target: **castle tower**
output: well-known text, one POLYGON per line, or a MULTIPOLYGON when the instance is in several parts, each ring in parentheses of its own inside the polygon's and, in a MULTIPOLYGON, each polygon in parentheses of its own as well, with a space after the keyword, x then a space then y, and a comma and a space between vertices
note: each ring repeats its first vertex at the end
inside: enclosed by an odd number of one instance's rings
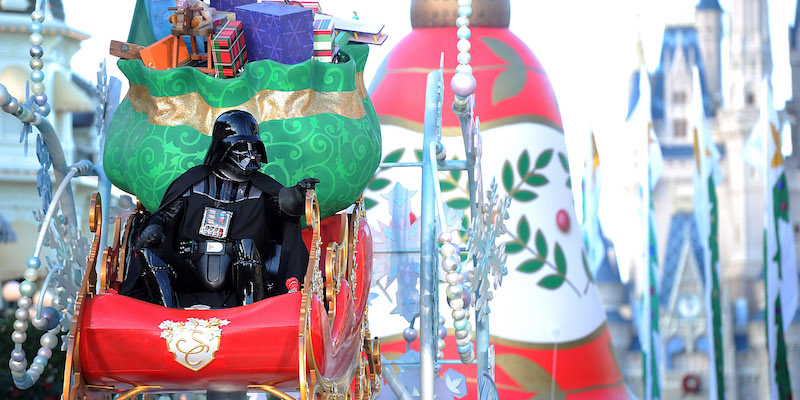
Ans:
POLYGON ((721 81, 721 50, 722 28, 722 10, 719 4, 718 0, 700 0, 696 7, 695 18, 695 25, 699 41, 699 46, 705 67, 706 87, 710 95, 712 103, 712 110, 716 111, 722 104, 721 81))
POLYGON ((660 180, 653 193, 660 265, 666 256, 666 241, 669 226, 674 214, 678 212, 687 212, 693 210, 693 191, 692 174, 694 162, 692 137, 689 131, 693 105, 691 101, 693 95, 692 68, 696 65, 700 72, 703 103, 707 118, 712 118, 712 98, 706 84, 705 67, 698 32, 693 26, 669 26, 665 29, 662 44, 660 62, 653 77, 653 114, 654 124, 661 146, 664 163, 664 169, 660 180))
POLYGON ((790 30, 790 58, 792 82, 792 98, 786 102, 785 109, 791 123, 792 154, 785 159, 785 169, 788 181, 796 184, 789 186, 790 194, 790 210, 795 236, 795 247, 798 252, 798 259, 800 259, 800 7, 797 7, 794 25, 790 30))
POLYGON ((726 156, 720 161, 725 178, 718 192, 720 197, 728 200, 720 203, 720 237, 722 260, 725 271, 723 278, 731 288, 731 297, 736 298, 747 293, 746 288, 759 273, 763 266, 762 256, 763 226, 763 180, 760 173, 744 163, 739 156, 745 141, 750 134, 758 118, 759 90, 763 77, 771 72, 772 66, 766 0, 734 0, 730 20, 730 62, 725 84, 727 89, 725 106, 717 115, 718 124, 714 132, 714 139, 724 143, 726 156))
MULTIPOLYGON (((59 135, 68 164, 93 154, 76 154, 80 149, 77 142, 82 138, 96 142, 96 135, 88 130, 93 121, 96 104, 93 84, 87 88, 82 86, 84 80, 73 73, 70 62, 84 40, 90 37, 66 24, 62 0, 47 1, 46 18, 43 24, 42 37, 44 83, 51 108, 48 118, 59 135)), ((0 112, 0 211, 0 220, 6 220, 0 231, 15 234, 17 242, 0 240, 0 281, 22 277, 26 261, 35 245, 38 229, 31 212, 35 208, 42 207, 42 201, 37 192, 37 174, 39 164, 36 153, 37 128, 28 137, 28 151, 25 157, 20 141, 21 123, 16 117, 0 112)), ((30 14, 35 7, 36 0, 0 1, 0 81, 19 102, 25 103, 25 84, 30 78, 30 14)), ((76 198, 88 199, 92 190, 86 185, 78 185, 75 194, 76 198)))
POLYGON ((789 41, 790 49, 790 56, 792 87, 792 98, 786 104, 785 109, 790 117, 792 136, 791 136, 793 152, 792 156, 786 158, 785 163, 787 174, 800 169, 800 135, 800 104, 800 7, 798 7, 796 13, 794 24, 790 31, 789 41))
POLYGON ((728 90, 729 102, 728 106, 733 109, 758 108, 759 87, 764 75, 772 72, 772 65, 768 24, 768 13, 766 0, 734 0, 730 26, 730 69, 728 90))

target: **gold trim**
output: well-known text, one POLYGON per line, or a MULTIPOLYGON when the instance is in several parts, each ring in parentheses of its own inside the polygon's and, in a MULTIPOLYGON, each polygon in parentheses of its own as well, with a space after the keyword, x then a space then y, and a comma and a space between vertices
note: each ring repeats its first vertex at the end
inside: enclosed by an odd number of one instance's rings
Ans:
POLYGON ((127 400, 133 398, 133 397, 146 392, 152 390, 162 389, 164 387, 157 385, 151 385, 149 386, 137 386, 127 392, 116 397, 115 400, 127 400))
POLYGON ((314 294, 312 288, 312 277, 318 270, 321 240, 320 235, 320 224, 318 203, 314 189, 306 192, 305 207, 305 213, 307 224, 312 230, 312 235, 308 265, 301 294, 298 340, 298 352, 299 388, 301 400, 308 400, 311 390, 315 385, 315 376, 313 354, 311 343, 309 321, 311 306, 311 300, 314 294))
POLYGON ((362 101, 368 97, 368 90, 366 89, 363 77, 363 72, 357 72, 355 75, 356 92, 362 101))
POLYGON ((334 322, 337 309, 337 296, 341 289, 340 281, 344 272, 344 266, 346 251, 344 245, 338 245, 335 241, 328 244, 326 249, 325 272, 325 300, 328 305, 328 316, 332 327, 334 322))
POLYGON ((95 385, 87 384, 86 387, 87 389, 106 390, 114 390, 114 386, 109 386, 95 385))
POLYGON ((258 92, 246 102, 232 107, 212 107, 198 92, 192 92, 181 95, 158 97, 151 95, 147 86, 139 84, 131 84, 129 93, 132 106, 138 112, 148 115, 148 122, 155 125, 168 126, 189 125, 205 135, 210 135, 214 122, 220 114, 233 109, 241 110, 249 112, 261 121, 280 120, 305 117, 325 113, 337 114, 351 119, 360 119, 366 115, 361 91, 366 94, 362 81, 356 90, 347 91, 321 92, 310 89, 291 91, 281 91, 265 89, 258 92))
POLYGON ((87 266, 82 279, 80 288, 76 298, 66 354, 62 394, 70 400, 74 400, 85 391, 86 386, 81 374, 79 350, 80 336, 80 319, 83 305, 86 299, 92 297, 95 292, 95 284, 97 276, 95 267, 100 246, 100 238, 103 228, 102 201, 100 193, 96 192, 91 195, 89 218, 90 230, 95 234, 87 262, 87 266))
MULTIPOLYGON (((435 1, 421 0, 411 0, 411 24, 414 29, 440 27, 452 27, 455 19, 458 15, 459 2, 455 0, 439 0, 435 1)), ((509 0, 484 0, 472 2, 472 12, 469 22, 471 27, 485 27, 508 28, 510 20, 511 8, 509 0)))
MULTIPOLYGON (((562 126, 557 125, 553 122, 541 116, 529 114, 490 120, 485 122, 481 119, 481 133, 485 133, 486 130, 502 126, 520 123, 537 123, 551 128, 562 134, 564 133, 562 126)), ((401 117, 390 115, 379 115, 379 121, 381 125, 392 125, 401 127, 422 134, 424 130, 424 125, 401 117)), ((461 128, 457 126, 451 127, 442 127, 442 135, 448 137, 457 137, 461 136, 461 128)))

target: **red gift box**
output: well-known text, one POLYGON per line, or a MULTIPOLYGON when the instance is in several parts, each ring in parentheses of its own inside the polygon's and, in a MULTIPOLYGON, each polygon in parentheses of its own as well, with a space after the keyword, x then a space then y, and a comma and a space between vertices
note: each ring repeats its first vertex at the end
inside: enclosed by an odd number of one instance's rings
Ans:
POLYGON ((213 59, 217 73, 223 77, 233 77, 238 76, 238 72, 247 61, 247 56, 244 39, 242 25, 241 21, 228 21, 212 40, 213 59))

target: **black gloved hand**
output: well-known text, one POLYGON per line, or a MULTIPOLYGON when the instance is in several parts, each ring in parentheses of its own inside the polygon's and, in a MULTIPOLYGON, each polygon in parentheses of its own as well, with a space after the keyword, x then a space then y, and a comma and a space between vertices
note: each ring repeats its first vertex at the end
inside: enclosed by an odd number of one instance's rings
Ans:
POLYGON ((320 180, 315 178, 306 178, 298 182, 296 186, 307 191, 307 190, 311 190, 315 189, 315 184, 320 183, 320 180))
POLYGON ((136 246, 138 248, 148 248, 157 245, 166 241, 166 237, 163 232, 163 227, 159 224, 151 224, 146 227, 139 236, 136 246))

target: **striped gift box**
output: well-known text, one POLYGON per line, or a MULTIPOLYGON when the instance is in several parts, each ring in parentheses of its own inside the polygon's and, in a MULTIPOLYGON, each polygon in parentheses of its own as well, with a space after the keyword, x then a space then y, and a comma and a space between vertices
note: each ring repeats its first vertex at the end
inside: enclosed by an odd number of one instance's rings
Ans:
POLYGON ((241 21, 228 21, 222 27, 212 40, 211 46, 215 68, 219 76, 227 78, 238 76, 238 72, 247 61, 247 56, 241 21))
POLYGON ((242 36, 243 32, 241 21, 227 21, 222 27, 212 40, 212 49, 229 49, 235 41, 244 41, 242 36))
POLYGON ((245 49, 244 46, 241 50, 231 63, 226 64, 222 63, 215 63, 215 69, 219 76, 225 78, 232 78, 238 76, 240 70, 244 65, 247 59, 246 47, 245 49))
POLYGON ((313 27, 314 52, 312 58, 318 61, 331 62, 334 45, 335 34, 334 25, 334 21, 332 17, 326 15, 316 14, 315 17, 313 27))

